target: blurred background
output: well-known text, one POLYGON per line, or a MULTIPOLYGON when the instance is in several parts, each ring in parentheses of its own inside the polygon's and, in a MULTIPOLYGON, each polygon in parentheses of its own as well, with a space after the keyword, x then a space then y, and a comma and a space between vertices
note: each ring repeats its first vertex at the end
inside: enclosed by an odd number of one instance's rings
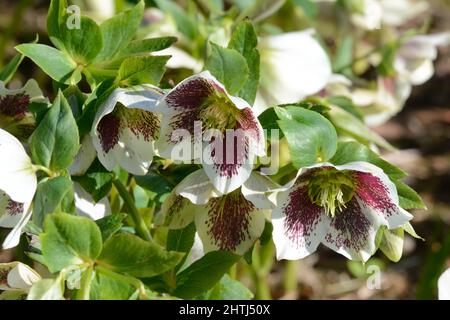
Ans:
MULTIPOLYGON (((429 210, 414 210, 413 226, 424 241, 405 236, 403 258, 397 263, 392 263, 379 252, 365 266, 347 261, 344 257, 324 248, 306 259, 294 262, 277 262, 272 265, 261 265, 260 268, 269 268, 268 276, 258 280, 258 275, 247 268, 243 261, 236 270, 239 278, 261 297, 270 297, 276 299, 430 299, 436 298, 436 281, 444 269, 450 266, 450 46, 439 48, 439 56, 435 63, 435 73, 432 79, 423 85, 415 87, 403 110, 390 120, 373 128, 399 150, 383 156, 410 174, 406 182, 421 194, 429 210), (381 289, 370 290, 366 284, 370 278, 369 265, 375 265, 381 269, 381 289)), ((33 41, 38 33, 40 43, 50 43, 46 33, 46 17, 49 1, 43 0, 0 0, 0 67, 7 63, 15 54, 14 48, 16 44, 33 41)), ((428 33, 450 31, 450 1, 440 0, 429 0, 428 33)), ((29 77, 36 79, 47 96, 53 99, 52 81, 29 60, 25 59, 10 86, 21 87, 29 77)), ((110 14, 107 7, 98 8, 99 1, 70 1, 100 21, 110 14)), ((25 258, 16 255, 20 248, 16 250, 0 251, 0 263, 25 258)), ((112 11, 117 10, 126 5, 125 1, 117 1, 112 11)), ((275 19, 282 17, 286 9, 282 8, 275 19)), ((0 240, 7 234, 0 230, 0 240)), ((151 1, 147 1, 148 8, 155 4, 151 1)), ((166 81, 170 82, 171 73, 168 73, 166 81)), ((273 253, 263 251, 261 255, 273 253)))

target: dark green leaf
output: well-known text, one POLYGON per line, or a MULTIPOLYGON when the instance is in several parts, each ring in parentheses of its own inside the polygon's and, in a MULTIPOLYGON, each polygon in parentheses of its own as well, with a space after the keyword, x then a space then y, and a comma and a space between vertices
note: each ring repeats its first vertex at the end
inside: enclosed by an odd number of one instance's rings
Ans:
POLYGON ((119 231, 123 224, 122 222, 127 216, 126 214, 122 213, 117 213, 119 214, 114 214, 106 216, 100 219, 95 221, 98 226, 100 229, 102 235, 103 243, 107 240, 114 234, 118 231, 119 231))
POLYGON ((404 183, 400 181, 396 180, 395 183, 399 197, 399 203, 402 208, 407 209, 426 209, 426 205, 425 204, 419 195, 410 187, 404 183))
POLYGON ((11 80, 24 58, 24 55, 20 54, 18 54, 14 56, 14 58, 5 66, 4 66, 0 72, 0 81, 1 81, 5 84, 6 84, 11 80))
POLYGON ((152 52, 159 51, 167 48, 177 41, 177 37, 160 37, 158 38, 153 38, 137 40, 131 42, 125 47, 120 51, 120 55, 123 56, 138 54, 142 54, 152 52))
POLYGON ((106 172, 89 172, 82 176, 74 176, 73 180, 79 183, 92 197, 95 202, 97 202, 106 196, 107 196, 111 189, 112 185, 113 177, 113 173, 104 171, 106 172))

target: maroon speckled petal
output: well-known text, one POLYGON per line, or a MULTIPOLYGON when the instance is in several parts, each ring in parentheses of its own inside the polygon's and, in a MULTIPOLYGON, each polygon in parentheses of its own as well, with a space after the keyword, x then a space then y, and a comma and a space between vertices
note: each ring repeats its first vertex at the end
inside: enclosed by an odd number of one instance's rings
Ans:
POLYGON ((118 142, 122 123, 120 118, 114 114, 111 113, 104 116, 99 122, 97 128, 97 132, 98 132, 101 145, 104 152, 107 153, 112 149, 113 149, 118 142))

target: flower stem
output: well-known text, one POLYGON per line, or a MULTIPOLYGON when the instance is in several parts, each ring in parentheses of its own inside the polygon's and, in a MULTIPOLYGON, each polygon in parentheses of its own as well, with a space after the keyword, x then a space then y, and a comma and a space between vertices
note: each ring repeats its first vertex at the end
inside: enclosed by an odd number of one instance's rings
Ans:
POLYGON ((122 199, 126 205, 131 216, 135 224, 136 230, 139 236, 144 239, 148 241, 152 239, 150 232, 145 222, 142 217, 138 211, 130 194, 126 188, 120 180, 117 178, 112 181, 122 199))
POLYGON ((89 300, 90 296, 90 292, 91 286, 94 270, 93 266, 91 266, 86 269, 81 278, 80 288, 77 292, 76 297, 77 300, 89 300))
POLYGON ((34 170, 37 171, 42 171, 48 175, 49 177, 53 177, 54 176, 54 172, 52 171, 48 168, 44 166, 40 165, 32 165, 34 170))

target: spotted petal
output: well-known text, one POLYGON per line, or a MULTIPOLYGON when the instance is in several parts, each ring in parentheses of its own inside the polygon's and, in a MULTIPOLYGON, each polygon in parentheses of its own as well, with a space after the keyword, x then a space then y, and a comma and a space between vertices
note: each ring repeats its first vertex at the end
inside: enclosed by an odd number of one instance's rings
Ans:
POLYGON ((195 207, 189 199, 177 194, 173 190, 170 195, 165 200, 162 205, 161 212, 165 220, 165 224, 171 229, 180 229, 184 228, 194 221, 195 207))
POLYGON ((117 164, 129 172, 138 175, 142 175, 146 174, 155 153, 154 146, 154 142, 158 137, 160 125, 160 118, 155 112, 155 105, 162 96, 161 91, 155 87, 148 85, 124 89, 119 88, 114 91, 108 99, 99 109, 96 115, 91 133, 92 140, 100 161, 108 170, 112 170, 117 164))

